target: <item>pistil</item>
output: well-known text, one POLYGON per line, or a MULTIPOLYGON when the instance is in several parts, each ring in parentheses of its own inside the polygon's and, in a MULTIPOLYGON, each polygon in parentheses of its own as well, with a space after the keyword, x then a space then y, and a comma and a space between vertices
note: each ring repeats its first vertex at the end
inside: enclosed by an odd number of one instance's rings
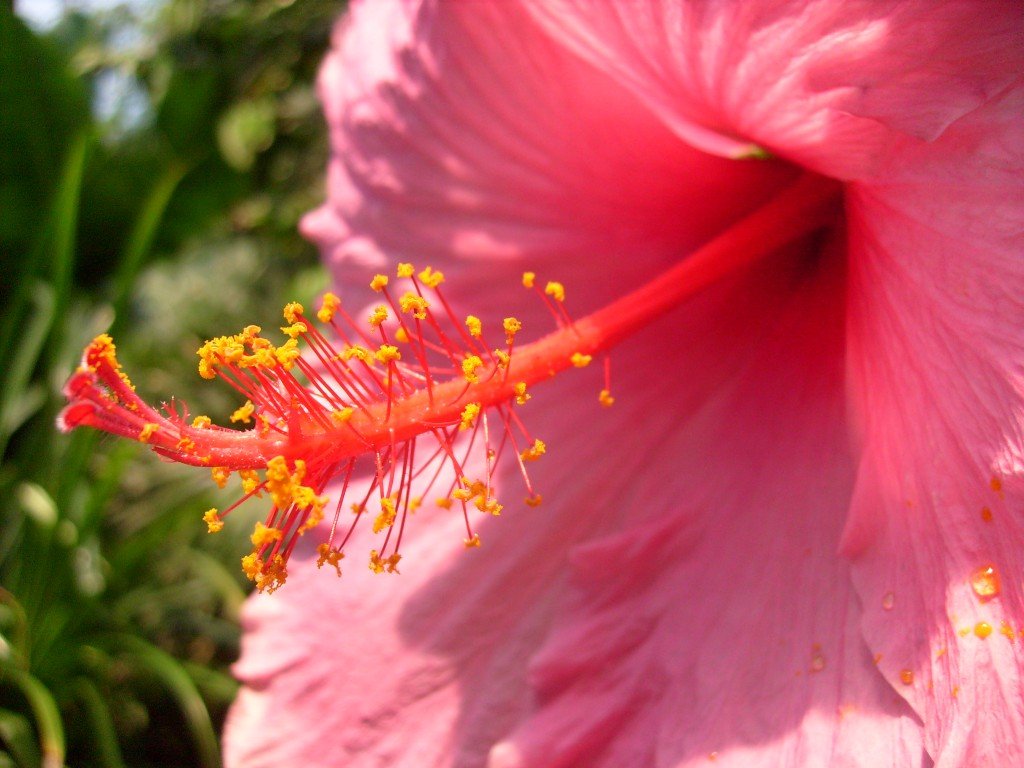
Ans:
MULTIPOLYGON (((148 444, 155 452, 182 463, 209 467, 221 487, 232 471, 242 476, 246 499, 268 493, 274 508, 252 536, 254 551, 243 559, 243 568, 260 589, 277 589, 287 577, 287 561, 299 538, 323 520, 330 481, 343 476, 327 541, 319 546, 320 562, 336 568, 361 516, 371 513, 373 533, 382 539, 369 558, 372 571, 395 572, 406 518, 422 503, 422 497, 441 482, 439 507, 461 506, 468 548, 481 545, 468 510, 497 515, 503 508, 492 495, 494 470, 502 454, 514 453, 532 507, 540 502, 525 465, 543 456, 545 444, 529 433, 516 411, 530 399, 533 387, 570 368, 587 366, 595 357, 716 282, 830 223, 838 211, 839 184, 809 175, 639 289, 576 321, 565 311, 565 286, 551 281, 541 290, 533 273, 525 273, 523 283, 546 303, 558 328, 531 344, 516 344, 523 324, 511 316, 502 322, 503 347, 486 345, 482 321, 471 314, 461 323, 439 289, 445 276, 429 267, 417 274, 411 265, 400 264, 395 275, 409 287, 399 298, 391 293, 389 276, 377 275, 370 285, 383 299, 365 326, 352 320, 334 294, 327 294, 315 318, 330 330, 322 334, 297 303, 285 307, 287 342, 276 347, 253 325, 238 334, 209 341, 199 350, 201 376, 224 379, 247 400, 231 420, 256 424, 246 432, 216 427, 203 415, 189 422, 186 408, 173 402, 158 411, 137 396, 117 360, 112 339, 101 335, 86 348, 81 366, 64 389, 69 402, 57 424, 64 430, 87 425, 148 444), (339 526, 344 497, 357 462, 365 460, 372 476, 366 497, 355 505, 352 525, 339 526), (435 469, 420 496, 413 496, 413 482, 424 472, 414 458, 435 469), (476 480, 467 476, 467 466, 483 464, 485 474, 476 480), (379 514, 366 510, 375 496, 379 514), (445 466, 453 479, 440 481, 445 466), (300 355, 300 340, 310 351, 300 355)), ((221 530, 226 512, 210 510, 203 516, 211 531, 221 530)), ((613 404, 607 357, 600 404, 613 404)))

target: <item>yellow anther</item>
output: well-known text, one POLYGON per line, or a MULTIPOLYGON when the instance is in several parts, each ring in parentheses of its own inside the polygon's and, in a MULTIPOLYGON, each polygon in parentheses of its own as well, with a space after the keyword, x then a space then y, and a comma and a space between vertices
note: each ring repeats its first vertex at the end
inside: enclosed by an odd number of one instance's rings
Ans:
POLYGON ((528 271, 523 273, 522 278, 522 283, 525 288, 533 288, 535 284, 536 274, 528 271))
POLYGON ((276 349, 274 354, 276 360, 286 371, 291 369, 296 361, 302 353, 298 347, 296 339, 292 338, 276 349))
POLYGON ((408 509, 410 513, 414 513, 418 508, 422 506, 422 498, 418 497, 411 497, 408 502, 408 509))
POLYGON ((376 359, 381 363, 386 365, 401 359, 401 355, 397 347, 390 345, 381 345, 375 355, 376 359))
POLYGON ((332 549, 328 543, 325 542, 318 545, 317 550, 318 554, 317 567, 320 568, 325 564, 334 567, 339 577, 341 576, 340 561, 344 558, 344 554, 337 550, 332 549))
POLYGON ((476 373, 483 366, 483 362, 479 356, 474 355, 470 355, 463 360, 461 366, 464 378, 470 383, 474 383, 478 381, 478 377, 476 373))
POLYGON ((570 360, 574 366, 580 368, 588 366, 592 360, 592 356, 576 352, 571 356, 570 360))
POLYGON ((527 384, 524 382, 519 382, 514 385, 513 390, 516 403, 523 406, 532 396, 527 393, 527 384))
POLYGON ((187 453, 194 453, 196 449, 196 442, 187 436, 182 436, 178 441, 176 445, 177 450, 187 453))
POLYGON ((234 411, 229 420, 233 423, 241 422, 246 424, 250 423, 251 418, 255 410, 255 406, 252 402, 247 400, 245 404, 234 411))
POLYGON ((380 327, 388 318, 388 312, 386 306, 382 305, 379 305, 374 308, 369 317, 369 322, 372 327, 380 327))
POLYGON ((365 505, 358 502, 354 502, 350 505, 350 509, 353 514, 358 515, 362 513, 365 509, 365 505))
POLYGON ((323 295, 320 309, 318 310, 317 315, 318 320, 323 323, 327 323, 331 321, 341 305, 339 297, 332 293, 328 292, 323 295))
POLYGON ((212 425, 212 421, 209 416, 201 415, 196 417, 193 421, 191 426, 196 429, 204 429, 209 427, 212 425))
POLYGON ((605 407, 610 407, 614 404, 615 400, 608 389, 602 389, 599 393, 598 399, 601 405, 605 407))
POLYGON ((224 489, 232 471, 226 467, 213 467, 211 470, 211 477, 218 487, 224 489))
POLYGON ((563 284, 552 281, 547 283, 545 289, 545 293, 553 298, 556 302, 563 302, 565 298, 565 290, 563 284))
POLYGON ((268 593, 272 593, 282 586, 287 580, 287 570, 284 558, 281 554, 276 554, 271 561, 264 563, 261 574, 257 576, 255 581, 257 590, 263 592, 265 589, 268 593))
POLYGON ((452 499, 448 497, 440 497, 436 499, 435 503, 439 508, 449 510, 452 506, 452 499))
POLYGON ((516 334, 522 327, 522 323, 516 317, 506 317, 503 321, 503 326, 506 336, 506 341, 509 346, 511 346, 514 340, 516 334))
POLYGON ((299 336, 308 331, 308 328, 304 322, 297 322, 287 326, 281 327, 281 332, 293 339, 295 339, 299 336))
POLYGON ((291 302, 286 304, 283 310, 283 318, 290 324, 294 324, 300 321, 300 318, 304 312, 302 304, 295 302, 291 302))
POLYGON ((494 350, 493 353, 496 359, 498 368, 503 369, 507 368, 510 362, 511 358, 510 354, 502 350, 494 350))
POLYGON ((382 573, 386 571, 390 573, 396 572, 398 563, 401 559, 400 555, 396 553, 382 559, 377 550, 371 550, 370 557, 369 568, 375 573, 382 573))
POLYGON ((460 430, 466 430, 473 426, 481 410, 481 403, 468 403, 461 414, 461 421, 459 427, 460 430))
POLYGON ((430 304, 422 297, 411 292, 407 292, 400 298, 399 302, 401 310, 406 313, 410 313, 416 318, 421 320, 426 318, 426 311, 430 304))
POLYGON ((396 518, 396 508, 394 500, 391 498, 385 497, 380 499, 381 512, 374 521, 373 526, 373 532, 378 533, 386 528, 390 528, 393 524, 396 518))
POLYGON ((434 270, 429 266, 419 273, 419 279, 428 287, 436 289, 445 279, 442 272, 434 270))
POLYGON ((156 433, 159 429, 159 425, 155 423, 146 423, 139 432, 138 440, 143 443, 148 443, 155 432, 156 433))
POLYGON ((475 505, 479 510, 497 517, 504 507, 495 499, 481 495, 476 498, 475 505))
POLYGON ((220 517, 216 508, 211 508, 204 513, 203 517, 203 521, 207 523, 209 533, 215 533, 220 531, 224 528, 224 523, 220 517))
POLYGON ((410 339, 404 327, 399 327, 395 332, 395 336, 396 340, 400 343, 409 343, 410 339))
POLYGON ((479 548, 481 545, 481 541, 478 534, 474 533, 472 537, 464 540, 464 544, 466 548, 479 548))
POLYGON ((354 408, 350 407, 345 407, 340 409, 339 409, 332 412, 331 416, 333 420, 339 423, 345 423, 351 420, 354 413, 354 408))
POLYGON ((238 473, 242 481, 243 491, 246 495, 252 494, 257 491, 261 483, 259 476, 256 470, 240 470, 238 473))
POLYGON ((463 502, 471 500, 474 495, 470 489, 462 488, 454 490, 450 496, 454 499, 463 502))
POLYGON ((263 566, 262 561, 257 552, 254 552, 241 558, 242 569, 247 578, 255 582, 262 572, 263 566))
POLYGON ((542 496, 537 493, 525 498, 525 502, 528 506, 533 507, 539 506, 542 502, 542 496))
POLYGON ((300 459, 294 461, 294 471, 289 471, 286 459, 282 456, 277 456, 267 462, 265 486, 270 493, 276 507, 281 510, 287 509, 294 501, 296 493, 303 487, 301 483, 306 471, 306 466, 304 461, 300 459))
POLYGON ((358 345, 354 345, 348 347, 342 351, 341 358, 347 361, 355 358, 365 363, 373 363, 373 354, 367 349, 358 345))
POLYGON ((250 538, 254 547, 261 548, 274 542, 280 541, 283 535, 282 531, 276 528, 266 526, 261 522, 257 522, 253 533, 250 538))
POLYGON ((413 276, 415 269, 411 263, 398 263, 396 273, 398 278, 409 278, 413 276))
POLYGON ((377 292, 381 292, 388 285, 389 279, 386 275, 378 274, 373 277, 370 283, 370 288, 377 292))
POLYGON ((465 323, 471 336, 475 338, 480 338, 482 334, 482 323, 480 319, 472 314, 466 317, 465 323))
POLYGON ((520 454, 522 459, 525 461, 535 461, 545 454, 546 450, 546 446, 540 439, 535 439, 533 446, 529 447, 520 454))

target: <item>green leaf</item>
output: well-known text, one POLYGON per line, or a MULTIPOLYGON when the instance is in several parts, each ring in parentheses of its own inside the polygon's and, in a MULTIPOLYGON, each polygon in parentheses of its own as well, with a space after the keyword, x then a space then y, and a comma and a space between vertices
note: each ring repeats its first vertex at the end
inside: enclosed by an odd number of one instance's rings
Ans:
POLYGON ((65 750, 64 732, 58 707, 49 690, 36 678, 5 661, 0 660, 0 682, 5 682, 18 688, 29 703, 39 735, 43 768, 58 768, 64 764, 65 750))
POLYGON ((176 701, 186 721, 201 764, 205 768, 220 768, 220 757, 218 741, 205 704, 195 684, 181 664, 170 655, 138 637, 122 634, 110 638, 112 647, 120 651, 123 659, 158 680, 176 701))

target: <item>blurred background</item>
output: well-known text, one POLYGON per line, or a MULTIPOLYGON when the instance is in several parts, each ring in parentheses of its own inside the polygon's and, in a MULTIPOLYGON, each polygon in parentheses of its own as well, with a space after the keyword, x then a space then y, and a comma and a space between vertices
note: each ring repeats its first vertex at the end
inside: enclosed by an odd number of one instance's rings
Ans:
POLYGON ((248 546, 244 520, 211 537, 200 519, 204 510, 233 500, 231 485, 222 498, 205 479, 140 449, 87 431, 62 436, 52 426, 62 403, 60 390, 87 341, 104 331, 114 334, 120 359, 143 396, 156 403, 173 395, 222 422, 238 404, 229 389, 197 377, 195 350, 203 340, 254 323, 275 328, 285 300, 309 300, 327 284, 313 248, 295 233, 298 219, 321 200, 327 140, 314 89, 315 73, 343 3, 327 0, 3 0, 0 4, 0 622, 0 766, 219 766, 218 732, 237 687, 227 670, 239 651, 238 613, 248 587, 238 565, 248 546))

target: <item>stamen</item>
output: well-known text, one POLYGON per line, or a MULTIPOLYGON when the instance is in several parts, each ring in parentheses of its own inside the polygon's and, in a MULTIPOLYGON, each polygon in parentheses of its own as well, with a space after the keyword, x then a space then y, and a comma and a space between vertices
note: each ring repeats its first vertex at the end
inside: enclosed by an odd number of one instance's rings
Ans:
MULTIPOLYGON (((243 569, 259 590, 274 591, 287 580, 287 561, 299 538, 321 522, 328 502, 325 490, 336 477, 342 477, 327 541, 318 547, 318 565, 331 565, 340 576, 344 548, 375 494, 381 506, 370 527, 381 540, 370 553, 369 568, 378 573, 396 573, 406 518, 420 505, 411 485, 428 465, 434 469, 425 496, 447 466, 455 479, 436 504, 446 510, 457 500, 464 516, 467 548, 480 546, 469 509, 496 516, 504 508, 493 496, 493 474, 507 444, 523 476, 529 507, 542 503, 525 468, 546 454, 545 442, 529 434, 511 404, 525 405, 530 388, 569 368, 588 366, 592 358, 724 276, 829 223, 836 212, 839 184, 817 177, 807 177, 648 284, 587 317, 574 321, 565 310, 566 288, 551 280, 541 292, 534 272, 523 273, 523 281, 550 309, 558 329, 531 344, 516 344, 523 323, 510 316, 501 323, 506 349, 492 349, 485 343, 483 322, 472 314, 460 321, 439 291, 445 276, 428 267, 417 274, 412 264, 400 264, 396 274, 413 286, 396 303, 388 291, 388 276, 376 274, 369 286, 384 298, 363 327, 353 321, 335 294, 325 294, 315 318, 331 330, 321 334, 297 302, 285 306, 285 343, 274 346, 256 326, 206 342, 198 351, 200 376, 225 380, 246 402, 231 415, 231 422, 256 423, 245 432, 216 426, 205 415, 188 422, 187 409, 165 405, 159 411, 140 399, 118 363, 112 339, 102 334, 86 347, 81 365, 64 388, 68 403, 57 421, 63 431, 85 425, 148 444, 156 453, 179 462, 210 468, 214 482, 223 486, 232 472, 239 475, 245 495, 225 511, 209 510, 202 516, 211 532, 220 530, 231 511, 246 499, 268 493, 274 506, 252 534, 253 551, 242 559, 243 569), (369 487, 346 532, 337 530, 344 498, 358 464, 372 470, 369 487), (483 457, 484 477, 471 480, 464 472, 474 454, 483 457), (425 466, 416 467, 417 448, 422 440, 432 444, 425 466), (389 323, 397 324, 393 341, 411 349, 406 355, 389 338, 389 323), (299 342, 309 349, 303 358, 299 342)), ((611 406, 610 366, 606 355, 600 404, 611 406)))

